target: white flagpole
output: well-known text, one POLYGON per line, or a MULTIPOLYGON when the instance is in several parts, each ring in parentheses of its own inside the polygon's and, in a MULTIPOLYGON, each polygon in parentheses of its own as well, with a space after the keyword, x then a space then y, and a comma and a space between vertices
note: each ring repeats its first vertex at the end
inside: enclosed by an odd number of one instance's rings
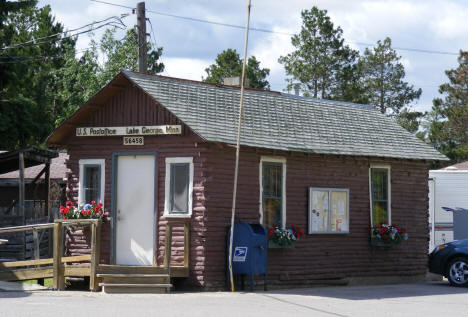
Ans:
POLYGON ((234 222, 235 218, 236 199, 237 193, 238 171, 239 160, 240 140, 243 110, 244 88, 245 74, 247 55, 248 37, 250 16, 251 0, 248 0, 247 15, 247 20, 245 32, 244 55, 243 63, 242 68, 242 72, 240 92, 240 103, 239 107, 238 128, 237 139, 235 167, 234 180, 233 195, 232 206, 231 225, 230 230, 229 253, 229 268, 231 291, 233 292, 235 291, 233 282, 232 259, 233 237, 234 222))

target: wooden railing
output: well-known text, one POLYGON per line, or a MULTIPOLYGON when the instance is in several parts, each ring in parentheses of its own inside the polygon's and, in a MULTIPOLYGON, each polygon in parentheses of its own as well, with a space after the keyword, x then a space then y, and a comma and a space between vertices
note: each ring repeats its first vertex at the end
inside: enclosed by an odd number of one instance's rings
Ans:
POLYGON ((164 261, 163 265, 167 270, 169 276, 171 276, 171 260, 172 237, 173 227, 176 225, 184 225, 184 262, 183 267, 188 269, 189 265, 189 260, 190 238, 190 222, 179 222, 171 221, 166 223, 166 234, 164 254, 164 261))
POLYGON ((100 254, 100 240, 101 220, 95 219, 81 219, 79 220, 56 220, 52 223, 0 228, 0 233, 21 232, 32 230, 34 238, 36 239, 38 230, 45 230, 53 228, 53 258, 40 259, 38 250, 39 244, 35 242, 35 260, 0 262, 0 280, 23 280, 53 277, 53 287, 57 290, 63 290, 65 287, 65 276, 90 276, 90 288, 93 292, 98 290, 98 282, 96 276, 100 254), (91 226, 91 254, 87 255, 73 256, 63 257, 63 226, 91 226), (89 261, 91 263, 84 266, 65 266, 66 263, 84 262, 89 261), (26 267, 28 268, 17 269, 20 267, 26 267))

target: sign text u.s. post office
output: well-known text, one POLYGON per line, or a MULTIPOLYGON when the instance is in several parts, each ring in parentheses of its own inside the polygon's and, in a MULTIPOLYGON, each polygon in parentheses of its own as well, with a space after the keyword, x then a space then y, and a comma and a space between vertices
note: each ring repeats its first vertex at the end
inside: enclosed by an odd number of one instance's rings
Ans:
POLYGON ((160 125, 156 126, 135 126, 113 127, 82 127, 76 128, 76 136, 82 137, 83 136, 114 136, 149 135, 176 135, 182 133, 182 129, 181 125, 160 125))

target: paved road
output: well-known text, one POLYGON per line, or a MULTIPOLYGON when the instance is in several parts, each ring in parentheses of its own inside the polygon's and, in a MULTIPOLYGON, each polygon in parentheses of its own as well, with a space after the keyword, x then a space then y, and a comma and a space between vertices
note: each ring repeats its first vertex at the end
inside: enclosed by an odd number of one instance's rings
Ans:
POLYGON ((73 291, 57 292, 47 291, 25 292, 0 292, 0 316, 46 316, 54 317, 83 316, 87 317, 122 316, 231 316, 327 316, 357 316, 361 317, 404 316, 418 317, 417 316, 455 317, 468 316, 468 288, 454 288, 443 282, 422 284, 408 284, 376 286, 328 287, 294 290, 284 290, 250 293, 231 293, 223 292, 201 293, 179 293, 148 295, 135 295, 93 293, 73 291))

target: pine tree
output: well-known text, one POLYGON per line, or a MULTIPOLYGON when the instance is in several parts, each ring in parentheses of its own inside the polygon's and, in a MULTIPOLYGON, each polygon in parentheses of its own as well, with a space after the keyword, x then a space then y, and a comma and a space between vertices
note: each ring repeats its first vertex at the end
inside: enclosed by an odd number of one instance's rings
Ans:
POLYGON ((468 51, 460 51, 460 55, 458 58, 458 68, 445 71, 448 78, 449 82, 441 85, 439 91, 444 97, 434 99, 431 113, 429 115, 429 124, 427 134, 427 140, 441 152, 449 157, 453 163, 464 161, 468 159, 468 51))
POLYGON ((366 49, 360 63, 363 75, 363 85, 369 104, 376 106, 382 113, 390 115, 398 115, 404 109, 406 109, 406 115, 410 111, 407 107, 411 105, 412 102, 420 97, 422 90, 418 89, 404 81, 405 73, 404 67, 401 62, 401 58, 391 46, 391 39, 387 37, 383 42, 378 41, 376 46, 372 50, 366 49))
MULTIPOLYGON (((214 64, 205 69, 208 76, 202 80, 206 82, 223 84, 224 78, 238 76, 239 78, 242 74, 242 60, 236 50, 230 48, 218 54, 214 64)), ((270 70, 266 68, 260 68, 260 62, 253 56, 247 59, 246 70, 246 77, 249 81, 249 87, 260 89, 269 89, 270 87, 269 82, 265 79, 269 74, 270 70)))
POLYGON ((294 85, 299 84, 301 90, 305 96, 312 96, 316 98, 333 99, 353 101, 360 98, 354 91, 359 83, 354 76, 355 72, 356 59, 359 54, 344 44, 343 33, 341 27, 335 27, 326 11, 314 7, 310 10, 302 10, 302 25, 300 33, 293 36, 291 41, 296 50, 285 56, 281 56, 278 61, 285 66, 286 73, 290 76, 288 90, 292 89, 294 85))

